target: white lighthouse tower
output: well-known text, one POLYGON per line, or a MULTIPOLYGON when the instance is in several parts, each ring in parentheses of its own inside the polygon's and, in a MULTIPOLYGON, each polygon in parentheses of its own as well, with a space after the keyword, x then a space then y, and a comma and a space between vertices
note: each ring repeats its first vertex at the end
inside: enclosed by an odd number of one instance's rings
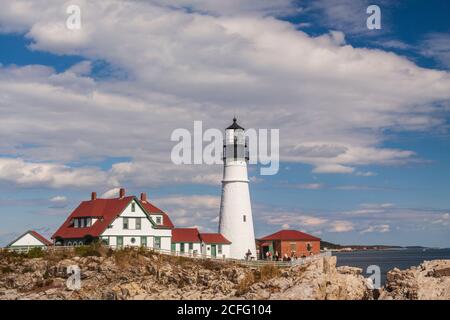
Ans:
POLYGON ((222 191, 219 226, 219 232, 232 242, 230 248, 230 258, 244 259, 249 251, 252 257, 256 257, 256 249, 252 213, 249 190, 249 183, 247 170, 248 154, 248 147, 243 128, 237 124, 236 118, 233 118, 233 124, 225 130, 225 136, 223 154, 224 166, 222 186, 222 191))

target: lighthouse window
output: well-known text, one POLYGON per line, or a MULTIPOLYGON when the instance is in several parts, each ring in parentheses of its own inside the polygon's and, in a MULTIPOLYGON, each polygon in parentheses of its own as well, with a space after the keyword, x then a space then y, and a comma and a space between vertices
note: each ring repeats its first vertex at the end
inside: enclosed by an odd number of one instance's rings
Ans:
POLYGON ((246 222, 246 215, 243 215, 243 222, 246 222))

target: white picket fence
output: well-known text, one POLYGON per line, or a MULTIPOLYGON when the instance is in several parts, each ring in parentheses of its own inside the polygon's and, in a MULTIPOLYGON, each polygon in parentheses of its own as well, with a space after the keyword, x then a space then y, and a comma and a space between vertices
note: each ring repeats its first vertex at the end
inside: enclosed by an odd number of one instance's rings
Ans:
MULTIPOLYGON (((299 258, 294 260, 288 261, 262 260, 243 260, 220 257, 212 257, 209 255, 205 255, 193 252, 181 252, 149 247, 140 247, 132 246, 126 247, 108 246, 104 246, 115 250, 123 248, 139 250, 145 249, 144 250, 161 254, 194 259, 206 259, 218 262, 228 262, 235 263, 251 267, 262 267, 268 265, 279 267, 289 267, 303 265, 315 260, 322 258, 325 256, 331 256, 331 251, 327 251, 303 258, 299 258)), ((42 249, 49 251, 73 251, 77 247, 71 246, 49 246, 47 247, 42 247, 42 249)), ((4 248, 0 250, 14 251, 20 253, 27 253, 35 247, 18 247, 16 248, 4 248)))

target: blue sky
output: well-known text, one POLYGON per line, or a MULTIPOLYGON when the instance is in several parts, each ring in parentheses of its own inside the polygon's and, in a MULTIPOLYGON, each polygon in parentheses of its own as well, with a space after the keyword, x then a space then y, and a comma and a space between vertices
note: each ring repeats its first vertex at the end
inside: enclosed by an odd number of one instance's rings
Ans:
POLYGON ((138 2, 109 0, 101 3, 74 0, 81 8, 82 26, 80 30, 68 30, 65 25, 67 4, 54 0, 32 2, 12 1, 0 15, 0 214, 2 218, 0 245, 29 229, 36 229, 49 237, 81 200, 88 199, 91 190, 112 197, 121 185, 131 194, 148 193, 150 200, 170 214, 177 226, 197 226, 203 230, 216 231, 219 208, 221 165, 174 165, 170 162, 171 132, 177 128, 192 130, 194 120, 202 120, 204 128, 226 128, 235 112, 245 128, 275 128, 280 130, 280 172, 273 176, 260 176, 257 165, 251 168, 251 191, 256 234, 260 236, 285 228, 299 229, 319 236, 324 240, 345 244, 380 244, 450 246, 450 141, 449 133, 450 87, 450 4, 446 1, 261 1, 159 1, 138 2), (365 9, 370 4, 379 4, 382 14, 382 30, 367 30, 365 9))

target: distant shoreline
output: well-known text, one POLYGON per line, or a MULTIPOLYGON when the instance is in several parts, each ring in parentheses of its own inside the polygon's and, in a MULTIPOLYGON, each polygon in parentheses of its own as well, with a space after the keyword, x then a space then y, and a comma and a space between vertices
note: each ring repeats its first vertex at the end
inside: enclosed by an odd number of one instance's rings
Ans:
POLYGON ((425 250, 432 249, 442 249, 444 250, 449 248, 437 248, 421 246, 405 246, 383 245, 342 245, 330 243, 331 242, 321 241, 321 250, 336 252, 346 252, 361 251, 374 250, 378 251, 389 250, 393 250, 416 249, 421 249, 425 250))

